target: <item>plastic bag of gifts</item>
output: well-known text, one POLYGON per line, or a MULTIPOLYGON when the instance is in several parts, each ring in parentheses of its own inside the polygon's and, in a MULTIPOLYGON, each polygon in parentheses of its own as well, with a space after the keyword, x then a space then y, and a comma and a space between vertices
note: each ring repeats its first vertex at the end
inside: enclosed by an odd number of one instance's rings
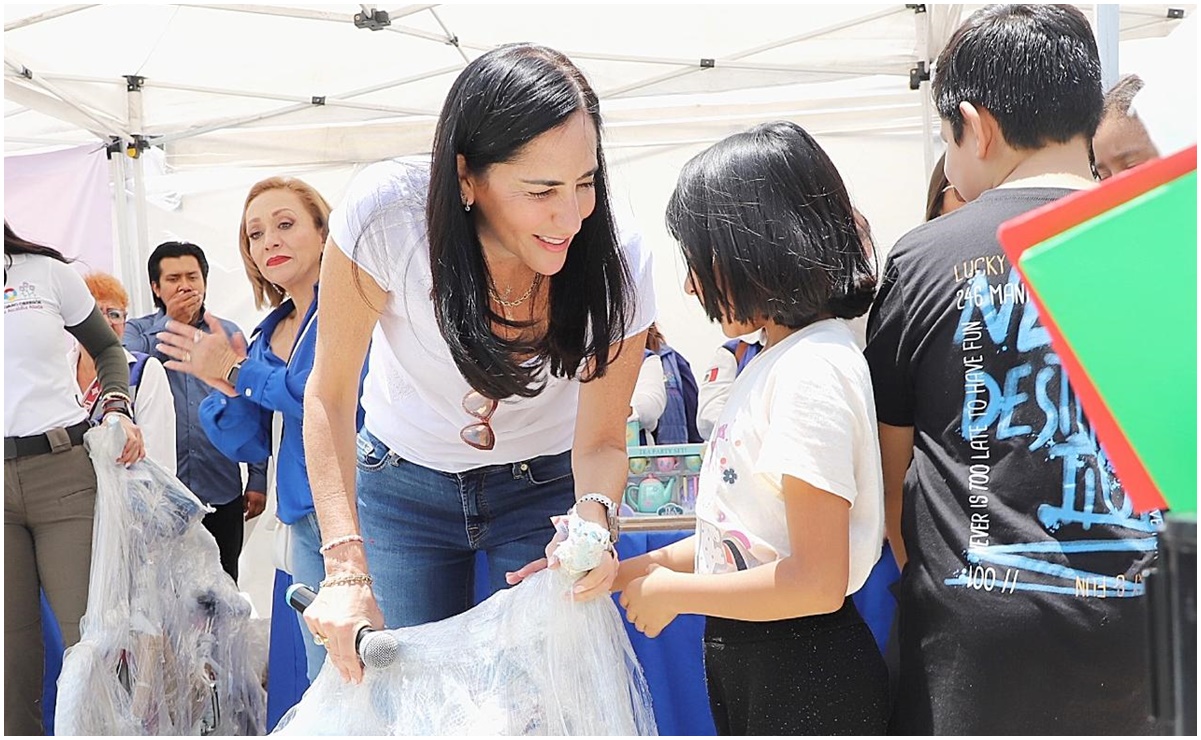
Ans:
POLYGON ((561 567, 540 571, 512 588, 500 591, 472 609, 443 621, 407 628, 368 633, 358 648, 366 666, 361 684, 346 683, 328 660, 301 701, 283 717, 272 734, 322 735, 657 735, 649 690, 614 602, 606 597, 580 604, 569 597, 575 579, 598 563, 608 545, 608 530, 573 516, 559 524, 568 530, 557 552, 561 567))
POLYGON ((125 439, 120 426, 103 426, 88 431, 85 439, 98 480, 87 609, 81 624, 81 641, 66 651, 59 681, 55 732, 66 735, 263 735, 266 730, 265 692, 249 656, 262 653, 251 648, 250 608, 220 564, 217 545, 200 522, 209 509, 165 469, 148 458, 127 468, 115 462, 125 439))

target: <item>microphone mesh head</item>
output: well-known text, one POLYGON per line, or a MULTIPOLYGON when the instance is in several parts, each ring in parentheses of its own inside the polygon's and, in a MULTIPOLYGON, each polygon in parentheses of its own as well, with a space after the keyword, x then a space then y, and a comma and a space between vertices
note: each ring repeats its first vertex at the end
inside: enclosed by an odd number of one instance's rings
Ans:
POLYGON ((359 645, 359 654, 365 666, 378 669, 388 668, 398 659, 400 645, 396 637, 389 631, 370 631, 363 635, 359 645))

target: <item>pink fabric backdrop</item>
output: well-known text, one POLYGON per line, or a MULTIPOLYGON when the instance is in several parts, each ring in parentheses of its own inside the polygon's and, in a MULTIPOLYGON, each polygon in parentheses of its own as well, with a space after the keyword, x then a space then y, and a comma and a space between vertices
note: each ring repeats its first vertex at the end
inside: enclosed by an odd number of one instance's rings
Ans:
POLYGON ((4 156, 4 217, 16 233, 32 241, 55 247, 68 256, 79 260, 74 264, 81 273, 96 270, 114 273, 113 208, 110 193, 110 167, 103 144, 96 143, 48 153, 4 156))

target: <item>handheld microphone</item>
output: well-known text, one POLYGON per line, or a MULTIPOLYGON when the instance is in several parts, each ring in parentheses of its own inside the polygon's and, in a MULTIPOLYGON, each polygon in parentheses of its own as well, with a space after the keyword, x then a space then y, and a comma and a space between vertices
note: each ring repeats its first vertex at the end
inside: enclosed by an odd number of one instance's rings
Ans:
MULTIPOLYGON (((356 634, 355 649, 364 665, 371 668, 382 669, 391 666, 399 656, 400 643, 393 632, 388 630, 375 630, 365 625, 356 634)), ((302 614, 313 602, 317 594, 304 583, 295 583, 286 590, 285 599, 289 606, 302 614)))
POLYGON ((288 605, 301 614, 312 604, 316 597, 316 593, 306 585, 302 583, 294 583, 285 591, 285 599, 288 605))

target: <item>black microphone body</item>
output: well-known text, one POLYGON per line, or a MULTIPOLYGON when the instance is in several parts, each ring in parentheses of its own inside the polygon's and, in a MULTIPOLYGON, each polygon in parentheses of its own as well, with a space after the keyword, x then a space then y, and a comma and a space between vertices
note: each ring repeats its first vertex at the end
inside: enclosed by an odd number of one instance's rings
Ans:
MULTIPOLYGON (((355 649, 365 666, 379 669, 386 668, 393 664, 399 655, 399 642, 391 632, 386 630, 375 630, 368 626, 363 626, 357 634, 355 641, 355 649)), ((286 590, 285 601, 296 611, 302 613, 312 604, 317 594, 305 584, 295 583, 286 590)))
POLYGON ((298 612, 303 613, 315 600, 316 594, 311 588, 302 583, 294 583, 285 591, 285 598, 289 606, 298 612))

